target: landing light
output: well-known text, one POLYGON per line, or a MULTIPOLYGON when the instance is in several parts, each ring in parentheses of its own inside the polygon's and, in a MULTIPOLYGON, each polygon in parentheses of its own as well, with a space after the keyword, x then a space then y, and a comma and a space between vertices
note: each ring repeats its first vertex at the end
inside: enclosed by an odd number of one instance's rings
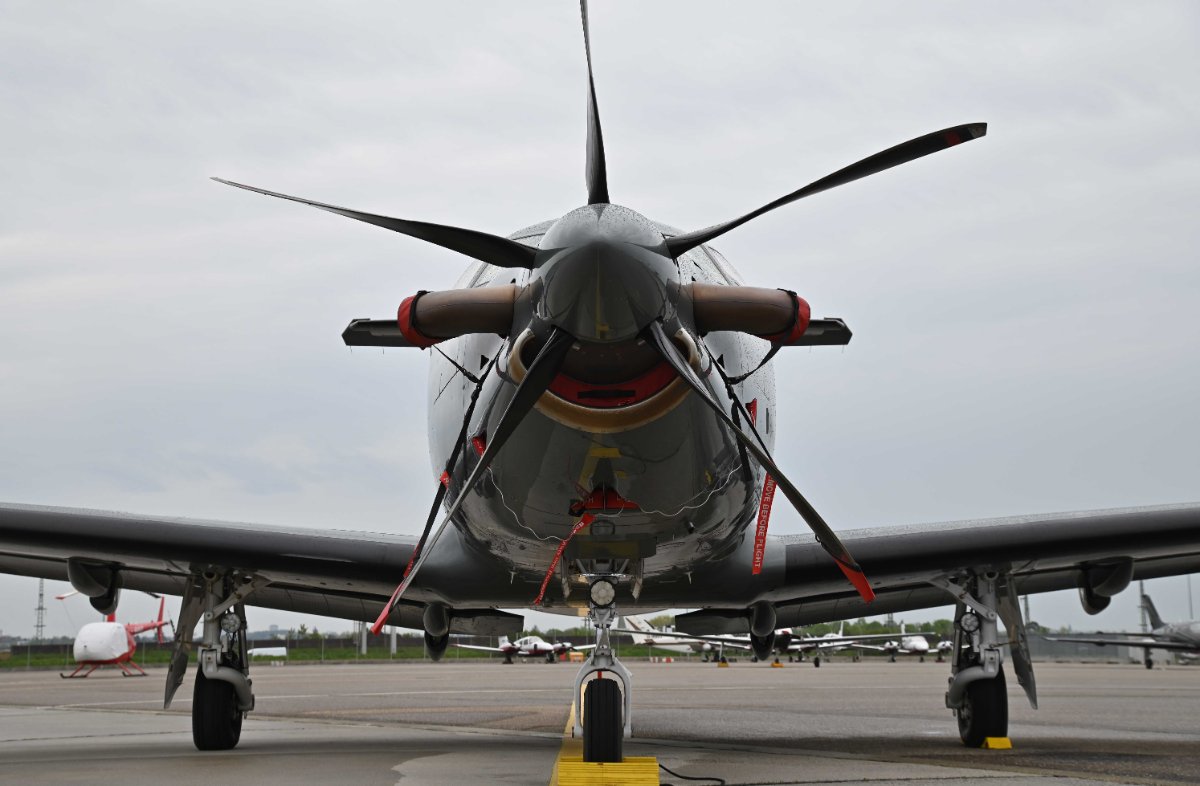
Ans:
POLYGON ((599 579, 592 583, 589 594, 592 603, 598 607, 606 607, 612 604, 616 596, 616 591, 614 586, 610 581, 603 579, 599 579))
POLYGON ((981 622, 978 616, 972 613, 965 613, 962 617, 960 623, 963 630, 969 633, 972 633, 978 630, 981 622))
POLYGON ((240 630, 242 623, 240 618, 234 613, 223 615, 220 621, 220 628, 229 634, 233 634, 240 630))

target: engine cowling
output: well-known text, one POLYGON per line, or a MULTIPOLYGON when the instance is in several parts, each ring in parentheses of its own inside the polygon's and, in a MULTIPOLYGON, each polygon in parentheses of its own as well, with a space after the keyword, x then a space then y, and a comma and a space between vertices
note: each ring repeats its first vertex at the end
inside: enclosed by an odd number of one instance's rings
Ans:
POLYGON ((794 293, 784 290, 738 286, 720 286, 694 283, 685 289, 690 294, 696 330, 702 334, 713 331, 733 331, 751 334, 784 345, 797 341, 807 331, 811 315, 808 303, 794 293))
POLYGON ((773 632, 764 637, 758 636, 751 634, 750 639, 752 652, 758 660, 763 661, 770 659, 774 652, 776 634, 773 632))

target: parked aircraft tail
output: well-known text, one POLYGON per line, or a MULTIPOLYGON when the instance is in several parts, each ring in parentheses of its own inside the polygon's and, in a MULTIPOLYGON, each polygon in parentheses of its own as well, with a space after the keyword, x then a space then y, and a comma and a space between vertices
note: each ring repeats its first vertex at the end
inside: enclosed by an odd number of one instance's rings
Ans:
POLYGON ((1159 615, 1149 595, 1143 594, 1142 599, 1143 608, 1149 620, 1152 629, 1164 627, 1165 623, 1159 615))
POLYGON ((628 616, 624 618, 625 627, 641 632, 637 634, 629 634, 633 640, 633 644, 640 644, 647 643, 649 638, 649 634, 655 632, 654 628, 647 621, 640 617, 634 616, 628 616))

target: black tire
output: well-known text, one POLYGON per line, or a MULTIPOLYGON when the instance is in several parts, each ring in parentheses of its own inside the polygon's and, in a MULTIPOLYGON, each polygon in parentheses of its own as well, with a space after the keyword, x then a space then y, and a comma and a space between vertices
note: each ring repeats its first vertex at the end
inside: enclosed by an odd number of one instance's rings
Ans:
POLYGON ((1006 737, 1008 726, 1008 707, 1006 681, 1002 666, 996 677, 992 679, 983 679, 970 683, 967 687, 963 705, 957 710, 957 716, 960 738, 965 746, 973 748, 981 747, 986 737, 1006 737))
POLYGON ((821 665, 821 657, 817 656, 813 658, 813 664, 815 668, 819 668, 821 665))
POLYGON ((239 742, 244 714, 239 711, 236 693, 232 684, 223 681, 206 679, 202 671, 198 670, 193 692, 192 723, 193 741, 198 750, 228 750, 234 748, 239 742))
POLYGON ((1154 665, 1153 659, 1149 656, 1147 656, 1144 661, 1146 669, 1153 669, 1154 665))
POLYGON ((615 680, 600 678, 588 681, 584 694, 583 737, 583 761, 588 762, 621 762, 623 758, 623 701, 620 689, 615 680))

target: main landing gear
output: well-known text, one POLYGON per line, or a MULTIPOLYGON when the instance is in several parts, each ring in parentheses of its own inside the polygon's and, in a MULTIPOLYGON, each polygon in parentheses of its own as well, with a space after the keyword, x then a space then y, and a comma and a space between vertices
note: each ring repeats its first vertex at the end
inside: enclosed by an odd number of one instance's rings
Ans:
POLYGON ((248 574, 209 567, 190 574, 184 587, 174 647, 168 668, 163 709, 169 708, 186 675, 192 643, 192 633, 198 622, 203 621, 202 638, 197 654, 198 668, 193 692, 192 723, 194 745, 201 750, 227 750, 236 746, 240 738, 243 716, 254 708, 255 701, 248 675, 249 667, 246 639, 246 619, 244 601, 252 592, 268 583, 266 579, 248 574))
MULTIPOLYGON (((1001 599, 997 584, 1003 581, 1006 591, 1012 580, 992 570, 952 583, 947 580, 938 584, 952 593, 957 599, 951 660, 952 673, 945 699, 946 706, 955 712, 961 740, 967 747, 981 747, 989 737, 1006 737, 1008 733, 1008 702, 1006 681, 1003 666, 1004 655, 998 633, 998 622, 1001 599)), ((1028 651, 1023 638, 1010 643, 1019 676, 1027 677, 1026 691, 1032 690, 1032 672, 1028 668, 1028 651)), ((1016 610, 1016 629, 1024 634, 1015 602, 1008 603, 1007 591, 1004 608, 1006 625, 1012 635, 1014 623, 1008 616, 1016 610)))
POLYGON ((611 605, 601 607, 590 602, 589 619, 596 631, 596 645, 576 677, 574 694, 577 711, 575 717, 574 736, 583 738, 583 761, 588 762, 622 762, 623 740, 631 736, 631 674, 617 659, 613 653, 610 641, 610 629, 617 618, 615 608, 611 605))

